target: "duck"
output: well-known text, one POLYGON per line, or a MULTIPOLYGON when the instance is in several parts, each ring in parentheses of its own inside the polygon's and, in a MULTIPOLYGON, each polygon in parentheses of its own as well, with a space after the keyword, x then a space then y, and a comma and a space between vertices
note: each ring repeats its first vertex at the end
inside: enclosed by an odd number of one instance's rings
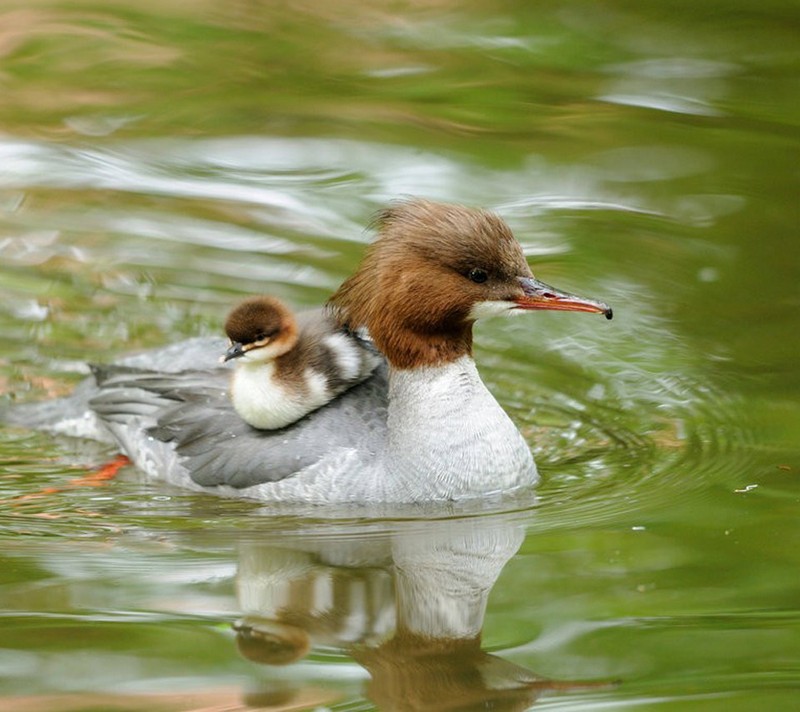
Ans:
MULTIPOLYGON (((87 408, 83 415, 69 414, 83 435, 113 441, 147 478, 223 496, 312 505, 460 501, 534 488, 539 478, 529 444, 483 382, 473 359, 473 326, 478 319, 547 310, 595 313, 611 319, 614 313, 606 303, 561 291, 535 279, 521 246, 504 220, 489 210, 414 198, 395 202, 378 214, 372 226, 378 232, 355 272, 336 291, 321 312, 349 339, 366 342, 382 356, 370 375, 326 404, 278 430, 255 429, 240 417, 228 396, 229 366, 209 357, 226 344, 206 337, 186 341, 107 365, 93 366, 93 377, 67 405, 87 408)), ((49 406, 50 417, 64 408, 49 406)))
POLYGON ((295 315, 282 301, 273 296, 259 295, 243 300, 228 314, 224 327, 230 344, 222 358, 223 363, 236 360, 230 384, 230 397, 236 411, 245 422, 258 429, 273 430, 288 426, 321 407, 352 386, 365 380, 383 359, 364 339, 352 338, 327 314, 318 310, 295 315))

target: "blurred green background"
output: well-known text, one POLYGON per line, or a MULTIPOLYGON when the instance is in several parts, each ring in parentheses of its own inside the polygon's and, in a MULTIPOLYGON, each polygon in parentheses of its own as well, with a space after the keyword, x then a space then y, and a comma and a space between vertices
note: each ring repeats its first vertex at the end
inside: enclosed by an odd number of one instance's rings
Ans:
MULTIPOLYGON (((490 207, 505 217, 524 246, 536 274, 551 284, 611 303, 615 321, 558 313, 487 322, 477 328, 476 358, 486 381, 530 441, 543 475, 538 505, 524 515, 525 541, 504 570, 490 598, 482 641, 496 655, 550 679, 620 681, 614 687, 550 692, 537 702, 544 709, 795 710, 800 676, 800 443, 800 240, 800 6, 790 2, 518 2, 274 2, 244 1, 2 2, 0 10, 0 385, 6 404, 66 394, 81 378, 81 364, 199 334, 219 333, 225 313, 242 295, 267 291, 299 307, 320 304, 357 265, 373 211, 405 194, 490 207)), ((0 659, 0 706, 4 709, 194 709, 181 695, 195 694, 211 709, 250 709, 246 689, 290 690, 273 707, 359 709, 381 706, 346 646, 324 645, 298 665, 268 669, 238 655, 229 624, 240 611, 235 579, 241 545, 253 539, 281 544, 287 533, 311 529, 307 539, 322 550, 332 538, 319 511, 282 516, 252 505, 145 486, 131 473, 98 489, 70 484, 115 454, 103 446, 6 428, 0 432, 0 608, 4 617, 0 659)), ((335 528, 336 537, 359 537, 370 524, 367 513, 335 528)), ((386 533, 408 526, 389 519, 386 533)))

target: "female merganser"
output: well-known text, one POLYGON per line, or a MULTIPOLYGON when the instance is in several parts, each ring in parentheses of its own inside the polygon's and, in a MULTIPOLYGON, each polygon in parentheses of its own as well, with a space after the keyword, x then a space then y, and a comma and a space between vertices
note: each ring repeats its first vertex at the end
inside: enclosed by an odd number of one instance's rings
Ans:
POLYGON ((538 477, 531 452, 523 437, 482 382, 471 356, 473 322, 480 317, 543 309, 600 313, 611 319, 612 311, 606 304, 563 293, 536 280, 507 224, 491 212, 413 199, 386 209, 375 222, 380 233, 359 267, 329 301, 329 313, 355 340, 367 333, 389 365, 377 368, 373 376, 298 422, 278 431, 255 430, 240 419, 226 395, 229 370, 209 362, 220 341, 197 339, 123 361, 121 366, 95 367, 95 385, 84 386, 68 406, 87 402, 96 432, 83 421, 82 434, 110 434, 136 465, 151 477, 219 494, 275 501, 318 503, 347 502, 366 503, 461 499, 535 485, 538 477))
POLYGON ((350 337, 329 317, 319 311, 300 314, 297 319, 281 300, 268 296, 256 296, 245 300, 230 312, 225 322, 225 331, 231 343, 223 358, 223 362, 236 359, 236 368, 231 379, 230 396, 236 410, 244 421, 256 428, 269 430, 283 428, 331 401, 335 397, 368 377, 382 360, 378 353, 364 342, 350 337))

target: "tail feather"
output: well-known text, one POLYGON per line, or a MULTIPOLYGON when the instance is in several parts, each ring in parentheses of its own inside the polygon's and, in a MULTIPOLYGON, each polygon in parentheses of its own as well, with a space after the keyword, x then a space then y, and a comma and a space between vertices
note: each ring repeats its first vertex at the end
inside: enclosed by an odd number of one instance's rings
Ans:
POLYGON ((0 413, 0 422, 9 426, 44 431, 74 437, 93 439, 105 442, 113 442, 113 438, 89 405, 90 401, 98 391, 97 385, 93 377, 89 377, 80 383, 71 394, 65 397, 51 400, 29 403, 13 404, 0 413))

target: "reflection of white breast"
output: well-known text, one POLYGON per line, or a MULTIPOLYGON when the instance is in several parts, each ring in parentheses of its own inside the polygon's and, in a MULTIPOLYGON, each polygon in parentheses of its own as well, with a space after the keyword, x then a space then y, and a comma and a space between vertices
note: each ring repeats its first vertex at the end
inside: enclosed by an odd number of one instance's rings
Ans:
POLYGON ((296 421, 330 401, 333 395, 328 387, 326 377, 309 369, 305 371, 302 383, 292 384, 283 381, 276 376, 274 363, 241 363, 234 373, 231 385, 231 399, 236 410, 245 421, 254 427, 261 429, 279 429, 296 421))

